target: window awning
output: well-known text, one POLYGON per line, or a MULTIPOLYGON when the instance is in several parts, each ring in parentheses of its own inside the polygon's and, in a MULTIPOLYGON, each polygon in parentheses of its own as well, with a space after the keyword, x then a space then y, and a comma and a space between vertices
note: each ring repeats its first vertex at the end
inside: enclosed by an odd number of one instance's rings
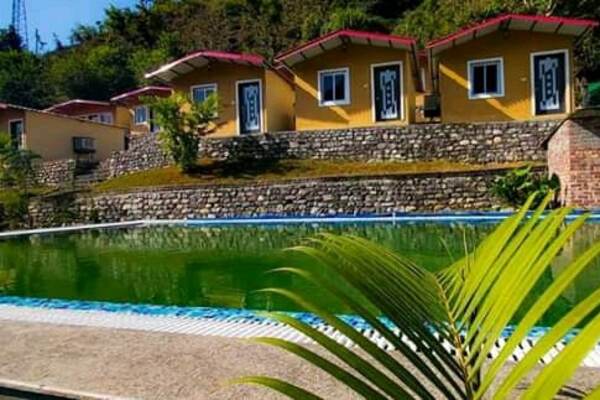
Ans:
POLYGON ((140 88, 124 93, 120 94, 111 98, 111 102, 123 104, 128 105, 135 105, 141 103, 140 98, 145 96, 162 97, 167 97, 171 95, 172 89, 167 87, 161 86, 148 86, 140 88))
POLYGON ((505 14, 462 29, 449 35, 429 42, 426 47, 434 55, 438 54, 448 49, 502 29, 509 30, 517 30, 577 36, 581 36, 598 25, 597 21, 583 19, 548 16, 513 14, 505 14))
POLYGON ((281 63, 289 67, 311 58, 318 56, 323 53, 338 47, 345 43, 351 43, 393 48, 416 52, 416 40, 409 37, 370 32, 344 29, 332 32, 312 40, 306 43, 279 54, 275 59, 276 63, 281 63))
POLYGON ((107 112, 112 111, 112 106, 109 102, 77 99, 73 99, 50 107, 43 111, 67 115, 81 115, 89 113, 93 113, 106 111, 107 112))
POLYGON ((146 79, 156 78, 165 82, 169 82, 180 75, 188 73, 195 69, 203 67, 212 62, 221 62, 260 67, 266 66, 264 58, 258 55, 234 53, 218 51, 198 51, 163 66, 152 72, 145 75, 146 79))

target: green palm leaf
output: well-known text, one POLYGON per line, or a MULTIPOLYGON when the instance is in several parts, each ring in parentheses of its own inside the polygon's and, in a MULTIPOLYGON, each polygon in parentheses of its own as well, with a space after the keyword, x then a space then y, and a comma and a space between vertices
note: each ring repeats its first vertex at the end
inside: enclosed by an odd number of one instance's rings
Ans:
MULTIPOLYGON (((561 295, 600 252, 600 243, 593 245, 566 268, 547 286, 542 294, 532 299, 531 294, 553 260, 588 218, 586 214, 565 225, 570 209, 560 209, 546 214, 544 209, 552 197, 551 193, 542 202, 540 207, 530 213, 529 208, 534 201, 532 196, 523 209, 503 222, 471 252, 465 243, 465 256, 437 273, 431 273, 387 249, 361 238, 323 234, 292 250, 313 257, 326 273, 314 272, 291 268, 278 269, 276 273, 289 273, 319 286, 366 322, 389 343, 405 361, 399 362, 395 355, 383 350, 321 305, 319 297, 310 297, 293 291, 276 288, 264 289, 270 293, 287 297, 318 316, 369 356, 364 358, 316 329, 287 315, 275 314, 273 318, 302 332, 343 363, 343 368, 301 346, 274 339, 260 339, 265 343, 288 351, 319 367, 365 398, 417 398, 480 399, 489 394, 501 368, 519 345, 561 295), (516 320, 517 324, 495 359, 483 370, 484 362, 509 323, 516 320), (392 325, 381 321, 384 315, 392 325), (360 378, 348 372, 346 368, 358 374, 360 378)), ((600 338, 600 287, 594 293, 575 306, 543 336, 498 384, 494 399, 506 398, 550 350, 575 328, 582 328, 560 354, 540 372, 525 394, 524 398, 551 398, 557 394, 600 338)), ((283 393, 281 382, 252 377, 252 383, 265 385, 283 393)), ((286 386, 288 396, 299 395, 286 386)), ((598 397, 600 393, 597 389, 589 396, 598 397)))

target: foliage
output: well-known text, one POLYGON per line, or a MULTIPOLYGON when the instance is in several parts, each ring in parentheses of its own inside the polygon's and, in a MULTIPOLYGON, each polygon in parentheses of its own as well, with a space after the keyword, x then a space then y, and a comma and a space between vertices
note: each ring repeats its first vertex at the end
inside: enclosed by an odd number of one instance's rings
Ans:
POLYGON ((190 172, 196 164, 198 155, 199 137, 208 133, 210 123, 215 117, 217 110, 217 99, 215 95, 211 95, 204 102, 197 102, 189 101, 187 97, 177 93, 167 98, 154 98, 145 100, 152 109, 154 113, 156 123, 160 126, 159 138, 165 150, 173 159, 183 172, 190 172))
MULTIPOLYGON (((439 272, 433 273, 378 245, 357 237, 323 234, 303 246, 290 249, 315 258, 325 270, 320 273, 294 268, 283 268, 273 272, 290 274, 318 285, 371 325, 407 362, 402 362, 323 307, 319 296, 307 296, 288 289, 271 288, 261 291, 286 297, 319 317, 357 345, 361 353, 351 350, 311 326, 285 314, 273 313, 271 317, 304 333, 335 357, 338 363, 334 363, 305 347, 281 339, 261 338, 256 341, 286 350, 323 370, 364 398, 373 399, 439 398, 458 399, 506 398, 538 365, 538 361, 545 356, 570 332, 575 335, 558 355, 535 376, 522 395, 522 399, 551 399, 567 383, 584 358, 596 345, 600 337, 600 287, 572 308, 533 345, 532 349, 505 374, 498 373, 530 331, 575 279, 600 252, 600 243, 594 244, 559 273, 532 302, 505 340, 505 344, 492 361, 488 362, 488 355, 508 324, 516 315, 552 261, 590 215, 582 215, 568 225, 563 225, 571 209, 558 209, 544 216, 543 210, 552 198, 550 193, 530 217, 527 213, 533 201, 532 196, 521 210, 501 223, 477 248, 439 272), (443 344, 454 347, 454 356, 443 344), (402 335, 395 333, 396 326, 402 335)), ((249 376, 235 382, 264 385, 296 399, 320 399, 292 384, 273 378, 249 376)))
MULTIPOLYGON (((533 193, 540 193, 544 196, 549 193, 558 191, 560 187, 560 182, 557 176, 553 175, 549 178, 532 170, 530 165, 511 170, 495 182, 491 189, 493 194, 497 196, 510 206, 517 207, 524 203, 533 193)), ((534 203, 535 207, 539 203, 534 203)))
POLYGON ((30 182, 34 176, 34 161, 41 157, 31 151, 18 148, 12 141, 10 135, 0 132, 0 181, 4 186, 17 187, 18 189, 27 190, 30 182))
POLYGON ((0 101, 37 108, 46 106, 52 97, 52 90, 47 80, 47 72, 45 60, 31 53, 18 50, 11 50, 7 51, 0 51, 0 101))
MULTIPOLYGON (((417 37, 422 44, 431 39, 451 32, 465 25, 505 12, 520 12, 600 19, 600 8, 595 0, 569 1, 565 0, 308 0, 139 0, 135 6, 128 8, 108 7, 104 20, 92 25, 78 25, 73 30, 68 43, 63 43, 55 37, 55 50, 37 57, 22 48, 20 39, 12 29, 0 30, 0 99, 32 107, 44 107, 67 98, 108 99, 114 95, 145 83, 144 72, 193 50, 209 49, 258 53, 270 58, 284 50, 331 30, 343 27, 387 32, 391 31, 417 37), (19 57, 5 55, 14 51, 22 53, 19 57)), ((585 36, 576 46, 576 73, 592 81, 600 78, 600 28, 585 36)))

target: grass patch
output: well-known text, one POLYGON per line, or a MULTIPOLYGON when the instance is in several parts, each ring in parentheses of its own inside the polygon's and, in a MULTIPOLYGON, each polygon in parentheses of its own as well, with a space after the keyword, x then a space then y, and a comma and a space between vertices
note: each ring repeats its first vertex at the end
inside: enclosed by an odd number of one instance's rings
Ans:
POLYGON ((256 182, 273 182, 297 179, 344 177, 361 176, 384 176, 429 173, 461 172, 520 167, 526 163, 480 164, 469 164, 440 161, 407 163, 403 162, 372 162, 350 161, 297 160, 225 162, 209 160, 201 160, 195 170, 187 174, 182 173, 177 167, 168 167, 144 171, 121 176, 95 185, 93 190, 97 192, 116 191, 126 191, 131 189, 149 187, 189 186, 242 184, 256 182))

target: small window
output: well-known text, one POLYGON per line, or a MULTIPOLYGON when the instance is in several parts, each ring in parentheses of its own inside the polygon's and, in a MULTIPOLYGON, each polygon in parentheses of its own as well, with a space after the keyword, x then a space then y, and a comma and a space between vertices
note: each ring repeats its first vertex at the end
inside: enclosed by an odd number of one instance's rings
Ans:
POLYGON ((349 76, 349 69, 347 68, 335 70, 321 71, 318 73, 319 79, 318 85, 319 87, 319 103, 321 106, 346 105, 350 103, 349 76))
POLYGON ((199 103, 203 102, 211 95, 216 93, 217 89, 217 84, 208 84, 206 85, 201 85, 192 87, 192 97, 193 101, 199 103))
POLYGON ((111 113, 103 113, 99 115, 99 122, 101 122, 107 124, 112 124, 113 122, 113 117, 111 113))
POLYGON ((11 141, 13 147, 18 149, 23 147, 23 141, 24 125, 23 120, 15 120, 9 121, 9 129, 11 141))
POLYGON ((136 125, 139 125, 144 124, 148 122, 148 108, 145 106, 136 106, 134 110, 134 120, 136 125))
POLYGON ((504 96, 504 84, 503 61, 500 57, 495 59, 468 61, 469 90, 469 99, 477 99, 499 97, 504 96))

